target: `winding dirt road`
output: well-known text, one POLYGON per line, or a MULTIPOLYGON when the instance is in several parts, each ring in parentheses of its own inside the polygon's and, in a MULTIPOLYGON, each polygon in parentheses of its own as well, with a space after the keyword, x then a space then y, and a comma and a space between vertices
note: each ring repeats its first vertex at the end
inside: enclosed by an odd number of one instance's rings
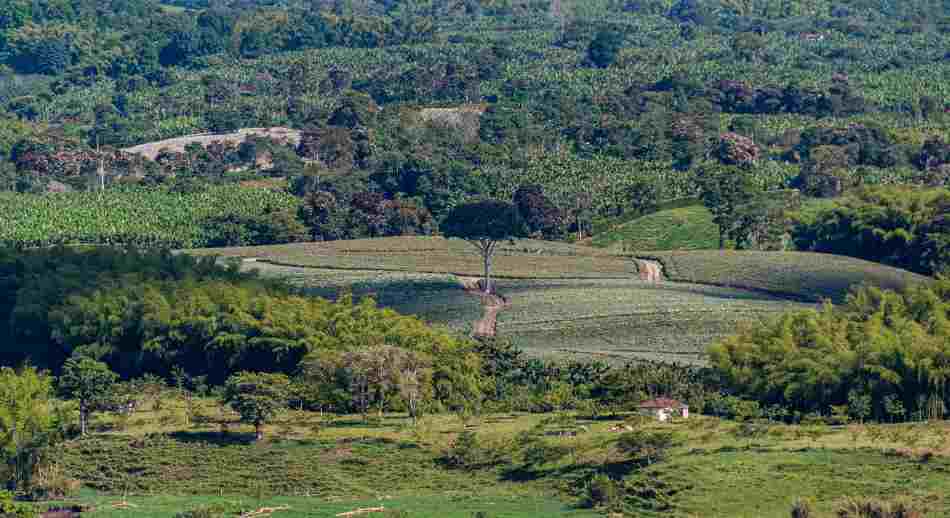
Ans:
POLYGON ((504 297, 496 293, 486 294, 483 290, 480 281, 482 279, 475 277, 458 277, 459 281, 466 292, 474 296, 478 296, 481 300, 483 308, 483 314, 482 318, 473 324, 473 328, 472 335, 478 337, 492 337, 496 336, 497 326, 497 316, 501 311, 510 306, 510 301, 504 297))

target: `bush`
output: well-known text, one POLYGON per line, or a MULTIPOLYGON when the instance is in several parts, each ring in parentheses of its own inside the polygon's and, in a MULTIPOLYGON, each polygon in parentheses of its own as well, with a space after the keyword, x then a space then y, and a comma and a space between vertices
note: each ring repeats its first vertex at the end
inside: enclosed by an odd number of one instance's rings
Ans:
POLYGON ((41 462, 35 465, 27 487, 27 493, 32 500, 61 500, 77 495, 81 485, 79 480, 68 477, 64 468, 59 463, 41 462))
POLYGON ((812 510, 812 506, 810 502, 806 500, 799 498, 793 505, 791 511, 791 518, 811 518, 814 514, 812 510))
POLYGON ((924 514, 912 508, 906 502, 889 502, 872 499, 849 499, 841 505, 837 511, 838 518, 922 518, 924 514))
POLYGON ((469 431, 464 431, 456 438, 451 447, 443 457, 444 463, 450 467, 464 469, 473 469, 482 463, 485 458, 485 452, 480 445, 476 433, 469 431))
POLYGON ((5 490, 0 490, 0 518, 36 518, 37 512, 31 505, 15 502, 13 494, 5 490))
POLYGON ((617 441, 616 446, 619 451, 625 455, 631 456, 635 461, 645 461, 648 465, 663 460, 674 443, 672 433, 664 431, 658 432, 653 432, 641 430, 637 430, 621 434, 617 441))
POLYGON ((618 483, 605 474, 600 474, 595 476, 588 482, 585 492, 585 504, 590 507, 599 507, 610 508, 616 506, 619 502, 621 498, 621 489, 618 483))

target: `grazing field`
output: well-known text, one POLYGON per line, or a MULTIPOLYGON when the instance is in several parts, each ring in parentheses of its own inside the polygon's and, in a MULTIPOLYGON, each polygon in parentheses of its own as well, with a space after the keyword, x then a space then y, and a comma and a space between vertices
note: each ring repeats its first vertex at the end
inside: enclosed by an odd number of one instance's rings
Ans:
MULTIPOLYGON (((697 201, 696 205, 663 210, 637 218, 595 235, 591 241, 592 246, 628 252, 678 250, 714 250, 719 248, 719 239, 718 227, 713 221, 712 213, 697 201)), ((835 200, 812 198, 805 198, 797 214, 798 218, 805 220, 814 219, 816 213, 835 204, 835 200)))
POLYGON ((664 265, 664 272, 669 279, 681 282, 693 282, 753 290, 759 290, 808 301, 827 299, 839 302, 845 298, 851 286, 866 283, 889 289, 900 289, 909 284, 927 282, 927 278, 901 269, 849 257, 805 252, 776 252, 708 250, 704 251, 643 253, 642 257, 654 258, 664 265))
POLYGON ((489 517, 603 516, 582 506, 587 481, 596 473, 610 473, 629 487, 641 487, 634 516, 785 518, 795 498, 812 499, 819 517, 829 517, 848 496, 907 500, 929 517, 946 516, 950 509, 950 462, 946 445, 950 430, 945 423, 901 425, 802 426, 764 423, 753 427, 700 415, 668 424, 648 422, 634 425, 646 431, 673 433, 673 445, 665 460, 648 465, 629 463, 615 448, 619 434, 609 431, 630 416, 624 413, 592 419, 568 412, 554 417, 534 414, 487 414, 464 421, 452 415, 425 416, 415 425, 404 415, 391 414, 365 422, 356 417, 301 411, 288 411, 266 428, 264 442, 253 443, 253 430, 210 399, 165 399, 162 410, 143 409, 129 419, 100 413, 92 423, 97 435, 65 444, 60 461, 67 474, 82 481, 86 489, 71 505, 95 505, 94 517, 170 517, 175 513, 212 507, 231 511, 228 517, 266 507, 290 507, 274 514, 274 518, 327 517, 364 507, 386 507, 393 516, 471 518, 480 512, 489 517), (468 469, 451 469, 439 461, 464 429, 476 433, 479 443, 500 453, 500 461, 468 469), (546 455, 536 459, 510 439, 519 432, 537 433, 546 455), (577 431, 569 436, 554 433, 565 428, 577 431))
POLYGON ((595 235, 591 244, 596 247, 608 247, 628 251, 655 250, 681 250, 714 249, 718 248, 718 228, 712 220, 712 214, 702 205, 685 207, 661 211, 638 218, 608 231, 595 235))

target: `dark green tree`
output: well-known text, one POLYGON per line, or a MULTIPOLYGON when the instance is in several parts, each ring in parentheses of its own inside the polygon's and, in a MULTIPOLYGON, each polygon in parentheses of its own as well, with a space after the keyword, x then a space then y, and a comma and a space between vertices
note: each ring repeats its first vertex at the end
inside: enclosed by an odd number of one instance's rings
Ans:
POLYGON ((498 242, 526 236, 528 230, 515 206, 511 203, 495 200, 487 200, 460 205, 451 210, 442 225, 441 230, 445 237, 465 239, 478 249, 484 263, 484 293, 492 293, 491 272, 492 258, 498 242))
POLYGON ((70 358, 64 363, 62 374, 58 381, 59 392, 64 398, 77 400, 79 404, 80 420, 80 435, 86 435, 89 417, 91 413, 101 408, 110 401, 113 386, 118 379, 118 375, 110 370, 106 364, 89 358, 70 358))
POLYGON ((614 63, 623 44, 623 35, 618 32, 611 30, 601 30, 596 35, 587 50, 587 56, 589 61, 595 66, 599 68, 606 68, 614 63))
POLYGON ((700 196, 704 205, 713 213, 713 220, 719 228, 719 248, 724 250, 727 237, 729 237, 737 221, 742 207, 747 205, 755 196, 756 188, 745 171, 740 168, 731 166, 706 166, 700 171, 698 176, 700 183, 700 196))
POLYGON ((251 424, 255 427, 256 440, 261 441, 264 437, 263 426, 270 420, 286 408, 291 396, 291 387, 290 380, 283 374, 241 372, 230 377, 226 383, 222 402, 228 405, 240 415, 242 421, 251 424))

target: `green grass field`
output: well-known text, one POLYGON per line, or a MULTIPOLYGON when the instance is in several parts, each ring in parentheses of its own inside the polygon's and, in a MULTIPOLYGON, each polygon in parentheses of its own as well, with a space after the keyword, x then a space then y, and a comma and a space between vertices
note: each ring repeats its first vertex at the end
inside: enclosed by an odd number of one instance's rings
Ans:
POLYGON ((950 514, 950 429, 946 422, 906 425, 854 425, 847 427, 821 427, 766 424, 750 435, 741 424, 698 415, 670 424, 648 422, 640 427, 674 432, 675 445, 666 461, 646 466, 628 466, 613 447, 618 434, 608 430, 627 416, 593 419, 572 415, 491 414, 464 423, 452 415, 427 416, 414 426, 405 415, 387 415, 381 420, 364 424, 358 417, 325 415, 299 411, 287 412, 266 428, 265 442, 254 444, 251 427, 236 423, 236 416, 209 399, 195 399, 193 419, 186 421, 183 401, 165 397, 163 409, 155 411, 147 404, 128 421, 102 413, 94 420, 95 436, 66 444, 59 460, 69 476, 82 480, 84 491, 68 504, 94 505, 93 517, 171 517, 177 512, 213 505, 245 512, 267 507, 290 506, 273 517, 331 516, 366 506, 405 512, 391 516, 472 518, 479 511, 490 517, 599 516, 579 505, 586 478, 604 469, 643 491, 636 516, 785 518, 796 497, 813 499, 820 518, 833 516, 832 512, 846 497, 904 498, 934 517, 950 514), (566 453, 526 465, 516 452, 503 464, 469 470, 448 469, 437 461, 464 428, 475 432, 484 446, 506 450, 517 433, 541 426, 541 430, 576 429, 577 436, 544 435, 543 444, 566 453))
POLYGON ((712 220, 712 214, 702 205, 685 207, 661 211, 641 217, 602 233, 595 235, 591 244, 596 247, 616 249, 624 251, 659 250, 693 250, 718 248, 718 228, 712 220))
MULTIPOLYGON (((637 218, 595 235, 591 241, 592 246, 633 253, 646 251, 689 250, 714 250, 719 248, 718 227, 713 221, 712 213, 701 204, 663 210, 637 218)), ((806 198, 796 216, 806 221, 813 219, 820 210, 832 207, 837 201, 830 199, 806 198)))

